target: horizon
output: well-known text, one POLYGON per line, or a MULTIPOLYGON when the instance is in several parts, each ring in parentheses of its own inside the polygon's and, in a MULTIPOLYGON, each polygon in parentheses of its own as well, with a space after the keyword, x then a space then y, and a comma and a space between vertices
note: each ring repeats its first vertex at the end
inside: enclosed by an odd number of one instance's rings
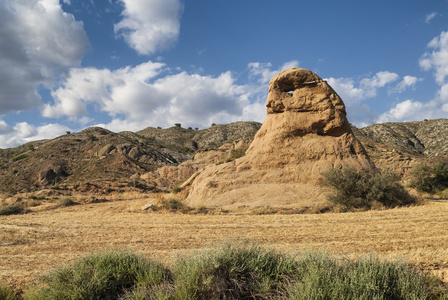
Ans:
POLYGON ((285 0, 280 2, 246 0, 242 3, 232 0, 112 0, 99 2, 75 0, 40 0, 24 1, 2 0, 0 6, 0 68, 0 148, 11 148, 31 141, 47 139, 97 126, 114 132, 143 130, 148 127, 173 127, 176 122, 188 127, 204 129, 213 124, 227 124, 239 121, 253 121, 263 123, 266 113, 265 105, 269 80, 280 71, 292 67, 299 67, 311 70, 328 82, 344 101, 349 122, 359 128, 378 123, 417 121, 448 118, 448 1, 366 1, 362 3, 352 0, 341 2, 326 0, 318 2, 285 0))

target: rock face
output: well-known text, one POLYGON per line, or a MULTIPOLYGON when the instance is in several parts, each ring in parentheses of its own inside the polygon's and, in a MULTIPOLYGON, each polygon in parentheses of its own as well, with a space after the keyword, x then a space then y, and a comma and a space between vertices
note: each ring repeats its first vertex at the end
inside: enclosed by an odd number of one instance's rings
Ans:
POLYGON ((308 207, 313 206, 317 203, 325 201, 325 190, 321 185, 322 172, 338 164, 345 165, 353 165, 360 169, 375 168, 370 161, 364 148, 354 136, 346 117, 345 107, 341 99, 333 89, 315 73, 305 69, 294 68, 282 72, 271 79, 267 101, 267 117, 244 156, 234 161, 216 166, 210 166, 200 173, 192 183, 189 195, 185 201, 192 206, 230 207, 241 206, 262 206, 266 205, 277 206, 308 207))

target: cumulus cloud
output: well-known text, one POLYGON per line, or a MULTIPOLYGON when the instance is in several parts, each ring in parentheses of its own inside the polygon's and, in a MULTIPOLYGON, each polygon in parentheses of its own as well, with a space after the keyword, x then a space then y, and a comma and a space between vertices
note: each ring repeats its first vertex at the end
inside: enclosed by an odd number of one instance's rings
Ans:
MULTIPOLYGON (((446 79, 448 75, 448 32, 442 32, 440 35, 431 40, 427 46, 429 50, 423 54, 419 62, 423 69, 428 71, 433 70, 436 83, 440 86, 439 90, 431 101, 427 102, 416 101, 411 99, 406 100, 397 104, 390 110, 382 114, 379 118, 379 122, 394 121, 413 121, 425 119, 442 118, 446 118, 448 115, 448 83, 446 79)), ((407 80, 410 85, 415 79, 411 78, 407 80)))
POLYGON ((59 124, 48 124, 41 126, 34 126, 26 122, 20 122, 11 127, 2 120, 0 120, 0 148, 15 147, 32 141, 44 139, 48 139, 65 134, 66 132, 71 130, 67 127, 59 124))
POLYGON ((419 62, 421 67, 425 70, 429 70, 433 69, 435 72, 435 78, 437 83, 441 85, 444 84, 446 76, 448 76, 448 31, 442 33, 437 37, 433 38, 427 46, 430 50, 430 51, 425 52, 419 62))
MULTIPOLYGON (((376 97, 379 90, 382 89, 391 89, 391 84, 400 79, 399 74, 387 71, 376 72, 375 76, 361 78, 356 80, 352 78, 333 78, 333 77, 325 79, 328 83, 336 91, 346 104, 348 117, 349 121, 358 126, 363 126, 374 123, 378 117, 378 113, 372 112, 367 104, 362 102, 368 99, 376 97)), ((398 86, 404 81, 403 85, 410 83, 412 76, 405 76, 398 86)))
POLYGON ((225 72, 217 76, 206 76, 182 72, 160 76, 164 72, 170 72, 163 63, 149 61, 134 67, 127 67, 116 70, 89 68, 74 68, 65 79, 62 86, 52 93, 54 103, 46 105, 42 112, 43 116, 48 117, 80 116, 88 113, 87 105, 94 105, 100 112, 105 112, 114 120, 109 124, 104 124, 109 128, 117 129, 118 124, 123 124, 130 128, 141 129, 147 126, 171 126, 175 123, 181 123, 194 127, 203 127, 208 126, 212 123, 227 122, 257 115, 259 121, 259 107, 250 102, 251 89, 246 86, 236 84, 232 72, 225 72), (254 111, 245 110, 250 104, 254 111))
POLYGON ((284 70, 295 67, 299 67, 299 61, 293 60, 285 63, 278 69, 272 69, 272 64, 268 62, 269 63, 256 62, 252 62, 248 64, 249 72, 249 77, 257 79, 259 83, 264 84, 269 83, 270 79, 281 71, 284 70))
POLYGON ((416 77, 407 75, 403 77, 402 81, 397 84, 396 87, 390 90, 390 93, 401 93, 410 88, 415 88, 415 86, 417 82, 423 80, 416 77))
POLYGON ((122 14, 123 18, 119 23, 115 24, 114 29, 117 35, 123 37, 129 46, 134 49, 140 54, 152 54, 156 52, 170 47, 173 43, 177 41, 180 29, 180 17, 183 7, 179 0, 121 0, 124 8, 122 14))
POLYGON ((63 12, 58 0, 21 1, 5 0, 0 3, 0 113, 4 114, 16 110, 25 110, 40 104, 40 97, 36 89, 39 84, 49 87, 54 83, 54 77, 70 67, 79 63, 84 54, 88 41, 81 22, 76 21, 73 15, 63 12))
POLYGON ((395 105, 392 109, 380 115, 377 122, 394 122, 415 121, 419 121, 424 119, 428 119, 445 118, 448 114, 448 106, 447 102, 444 103, 439 100, 441 99, 435 99, 429 102, 425 103, 409 99, 395 105))
POLYGON ((333 77, 325 79, 341 97, 345 101, 352 103, 359 102, 366 99, 375 97, 379 89, 384 87, 389 84, 399 79, 398 74, 386 71, 382 71, 377 73, 372 77, 363 78, 355 82, 355 80, 351 78, 333 78, 333 77))

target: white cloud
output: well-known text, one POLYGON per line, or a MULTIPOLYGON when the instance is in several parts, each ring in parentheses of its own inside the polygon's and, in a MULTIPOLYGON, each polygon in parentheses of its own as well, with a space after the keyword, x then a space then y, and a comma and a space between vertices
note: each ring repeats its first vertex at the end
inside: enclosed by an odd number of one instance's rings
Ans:
POLYGON ((348 103, 352 103, 359 102, 366 99, 375 97, 378 90, 395 81, 400 77, 395 73, 390 72, 386 71, 382 71, 377 73, 373 77, 367 78, 363 78, 356 82, 351 78, 329 78, 325 79, 341 97, 344 101, 348 103))
POLYGON ((408 89, 409 88, 415 88, 415 86, 417 82, 423 80, 416 77, 407 75, 405 76, 404 76, 402 81, 397 84, 398 85, 389 92, 394 93, 401 93, 408 89))
POLYGON ((419 62, 421 67, 425 70, 429 70, 434 69, 435 73, 436 82, 440 85, 444 84, 446 76, 448 76, 448 30, 447 32, 443 32, 437 37, 433 38, 427 46, 431 50, 424 53, 419 62))
MULTIPOLYGON (((430 41, 427 46, 430 50, 424 53, 419 62, 421 67, 425 70, 433 70, 436 83, 441 87, 434 97, 435 98, 428 102, 424 102, 412 100, 407 100, 397 104, 390 110, 382 114, 379 118, 379 122, 394 121, 413 121, 426 119, 445 118, 448 116, 448 84, 445 79, 448 75, 448 32, 441 32, 441 34, 430 41)), ((416 79, 412 78, 407 80, 410 85, 416 79)))
POLYGON ((399 79, 399 78, 398 74, 386 71, 382 71, 377 73, 371 78, 363 78, 360 82, 360 86, 364 92, 364 97, 367 98, 371 98, 376 96, 377 94, 377 89, 382 88, 388 84, 393 82, 399 79))
POLYGON ((420 121, 426 119, 446 118, 448 114, 448 101, 444 102, 439 99, 435 99, 431 101, 426 103, 418 101, 410 100, 406 100, 397 104, 393 108, 379 116, 378 122, 393 122, 416 121, 420 121))
POLYGON ((119 23, 115 24, 114 29, 117 34, 123 37, 130 47, 134 49, 140 54, 152 54, 156 52, 170 47, 173 43, 177 41, 180 29, 180 17, 183 7, 179 0, 121 0, 124 7, 122 14, 123 18, 119 23))
POLYGON ((338 94, 343 100, 347 108, 348 120, 357 126, 365 126, 376 122, 378 117, 377 113, 371 111, 368 105, 362 102, 368 99, 376 97, 379 90, 384 89, 394 90, 403 89, 413 85, 415 77, 409 76, 404 76, 402 80, 394 89, 390 85, 400 78, 398 74, 387 71, 376 72, 375 76, 362 78, 355 81, 353 78, 329 78, 325 79, 328 83, 338 94))
POLYGON ((249 72, 249 77, 252 78, 257 78, 258 82, 262 84, 266 84, 269 83, 270 79, 281 71, 284 70, 295 67, 299 67, 299 62, 295 60, 293 60, 285 63, 278 69, 276 69, 272 70, 272 65, 271 63, 267 63, 253 62, 248 64, 249 72))
POLYGON ((2 120, 0 120, 0 148, 15 147, 29 142, 44 139, 48 139, 56 137, 64 134, 71 130, 67 127, 59 124, 49 124, 41 126, 36 127, 26 122, 20 122, 11 127, 2 120))
POLYGON ((18 1, 4 0, 0 5, 0 113, 6 113, 16 110, 25 110, 40 104, 40 97, 36 90, 37 86, 43 84, 49 88, 53 83, 55 75, 65 71, 70 67, 79 63, 84 54, 88 41, 81 22, 76 21, 73 15, 63 12, 58 0, 18 1))
POLYGON ((327 83, 332 87, 343 100, 346 104, 358 102, 366 98, 365 95, 365 91, 361 88, 355 86, 355 81, 351 78, 334 78, 326 78, 327 83))
POLYGON ((435 18, 438 14, 435 12, 434 12, 427 14, 425 17, 425 23, 429 24, 433 18, 435 18))
POLYGON ((162 77, 160 73, 166 71, 164 64, 149 61, 133 68, 127 67, 113 71, 107 69, 83 68, 72 69, 60 88, 53 92, 54 103, 46 105, 42 112, 43 116, 48 117, 78 116, 88 114, 87 108, 89 104, 94 105, 99 111, 108 113, 113 120, 107 127, 117 127, 117 124, 127 124, 132 127, 137 123, 140 130, 147 126, 171 126, 175 123, 182 123, 189 126, 196 127, 208 126, 212 123, 226 122, 256 115, 260 117, 257 106, 257 113, 249 113, 243 109, 251 104, 249 98, 252 92, 249 87, 235 84, 235 79, 229 71, 216 76, 205 76, 183 72, 162 77))

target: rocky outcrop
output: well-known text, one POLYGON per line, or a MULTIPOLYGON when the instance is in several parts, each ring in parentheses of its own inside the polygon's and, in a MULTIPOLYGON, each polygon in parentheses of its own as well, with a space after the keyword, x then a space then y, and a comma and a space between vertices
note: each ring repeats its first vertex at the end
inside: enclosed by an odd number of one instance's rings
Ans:
POLYGON ((354 136, 346 117, 345 107, 341 99, 333 89, 315 73, 305 69, 295 68, 278 73, 270 82, 267 103, 267 117, 244 156, 233 161, 216 166, 211 166, 202 171, 192 183, 189 195, 186 201, 190 206, 230 207, 247 205, 252 206, 266 205, 287 206, 312 206, 325 200, 325 191, 321 185, 321 173, 330 167, 337 165, 353 165, 360 169, 369 169, 373 167, 364 148, 354 136))

